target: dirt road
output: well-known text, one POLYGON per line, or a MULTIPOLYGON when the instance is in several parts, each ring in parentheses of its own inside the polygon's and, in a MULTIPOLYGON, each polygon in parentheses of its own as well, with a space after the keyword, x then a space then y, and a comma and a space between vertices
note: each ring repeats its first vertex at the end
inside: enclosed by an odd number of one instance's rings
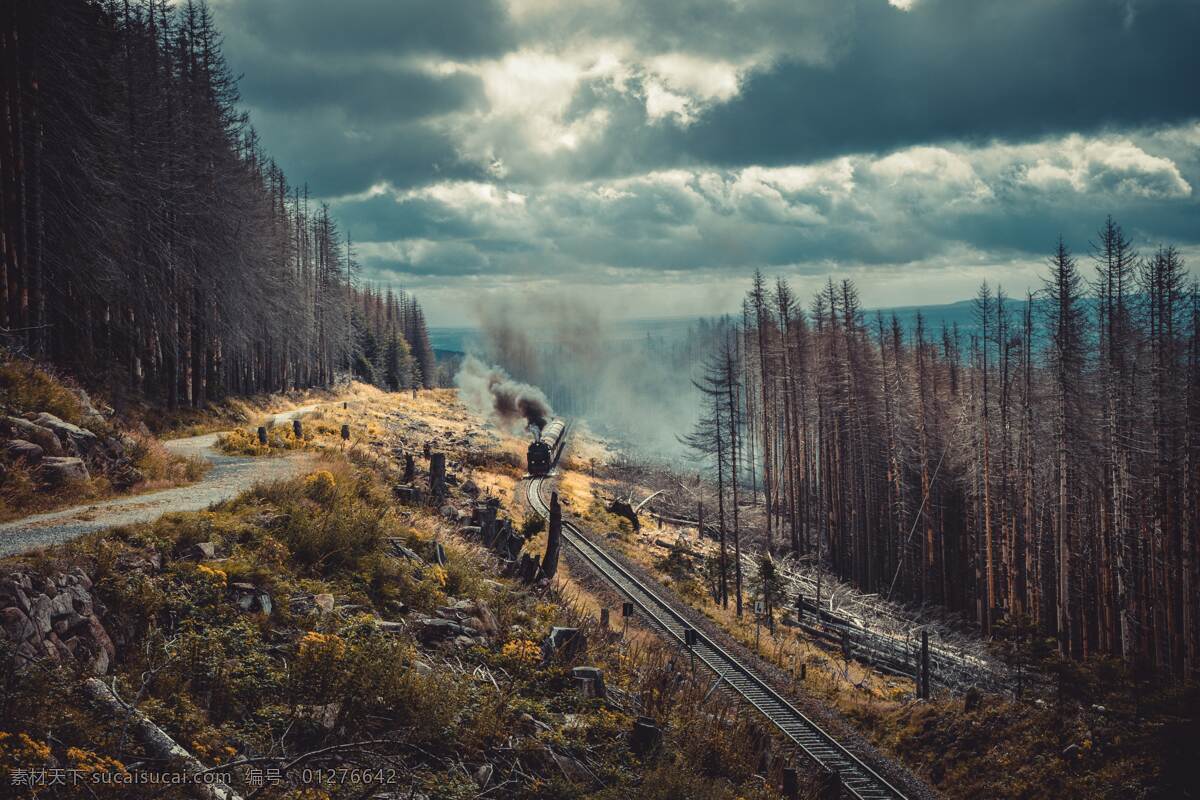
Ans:
MULTIPOLYGON (((69 508, 27 517, 0 525, 0 557, 15 554, 69 540, 86 533, 118 525, 150 521, 168 512, 199 510, 232 497, 256 484, 290 477, 302 471, 311 461, 311 454, 300 453, 279 457, 228 456, 213 449, 218 433, 163 442, 167 449, 178 455, 204 458, 214 465, 201 481, 190 485, 69 508)), ((318 405, 310 405, 275 415, 274 425, 284 424, 316 409, 318 405)))

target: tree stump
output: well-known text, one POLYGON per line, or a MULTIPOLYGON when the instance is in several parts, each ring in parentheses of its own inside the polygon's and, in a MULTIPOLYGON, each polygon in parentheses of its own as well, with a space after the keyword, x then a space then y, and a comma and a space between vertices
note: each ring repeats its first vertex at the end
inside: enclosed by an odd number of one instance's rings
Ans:
POLYGON ((593 697, 603 699, 606 694, 606 688, 604 683, 602 670, 596 667, 586 666, 580 666, 572 668, 572 674, 576 681, 586 681, 590 684, 589 688, 589 692, 583 695, 587 697, 593 697))
POLYGON ((265 426, 259 426, 257 430, 257 434, 258 440, 260 445, 267 445, 267 430, 265 426))
POLYGON ((481 537, 484 545, 489 548, 493 547, 497 536, 496 515, 497 509, 491 505, 487 505, 481 512, 480 519, 481 537))
POLYGON ((303 430, 301 421, 298 419, 294 419, 292 423, 293 432, 296 439, 299 440, 303 438, 303 430))
POLYGON ((644 759, 656 751, 662 743, 662 731, 651 717, 638 717, 634 724, 631 739, 631 746, 635 754, 644 759))
POLYGON ((789 800, 798 800, 799 796, 799 782, 797 769, 793 767, 785 767, 783 770, 783 776, 782 795, 789 800))
POLYGON ((412 483, 415 476, 415 460, 412 454, 406 453, 404 457, 405 462, 404 471, 402 479, 402 483, 412 483))
POLYGON ((562 514, 557 492, 553 492, 551 497, 550 508, 550 519, 546 550, 542 560, 541 567, 544 576, 551 579, 555 576, 558 564, 561 538, 562 520, 562 514))
POLYGON ((439 452, 430 454, 429 473, 430 491, 433 496, 440 497, 445 494, 446 484, 446 458, 445 453, 439 452))
POLYGON ((820 776, 818 795, 819 800, 840 800, 842 792, 842 781, 838 773, 829 769, 825 769, 820 776))

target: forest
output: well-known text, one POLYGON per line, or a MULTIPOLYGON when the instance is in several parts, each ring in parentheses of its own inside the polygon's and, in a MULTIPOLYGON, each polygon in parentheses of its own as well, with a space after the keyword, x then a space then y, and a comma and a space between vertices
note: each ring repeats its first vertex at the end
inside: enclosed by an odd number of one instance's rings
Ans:
POLYGON ((12 0, 3 4, 0 172, 0 335, 9 352, 46 360, 102 386, 118 400, 125 395, 170 407, 202 405, 221 396, 324 386, 350 374, 392 389, 434 385, 435 364, 419 302, 406 292, 359 286, 352 242, 341 233, 326 204, 310 200, 307 188, 292 184, 263 150, 239 103, 236 82, 223 57, 209 8, 198 3, 12 0))
POLYGON ((1081 258, 1061 242, 1050 256, 1042 287, 1015 299, 985 283, 976 297, 977 330, 964 336, 955 325, 931 331, 919 315, 909 330, 896 317, 864 313, 853 283, 830 280, 806 307, 782 278, 770 286, 759 273, 744 301, 742 319, 729 321, 723 341, 708 357, 698 382, 705 409, 687 442, 713 464, 719 491, 718 523, 725 548, 740 547, 739 506, 765 498, 765 547, 827 562, 839 575, 882 597, 959 612, 985 635, 1049 638, 1066 657, 1114 656, 1133 667, 1195 678, 1200 637, 1197 554, 1200 520, 1200 294, 1176 249, 1167 246, 1139 255, 1119 225, 1109 218, 1081 258))

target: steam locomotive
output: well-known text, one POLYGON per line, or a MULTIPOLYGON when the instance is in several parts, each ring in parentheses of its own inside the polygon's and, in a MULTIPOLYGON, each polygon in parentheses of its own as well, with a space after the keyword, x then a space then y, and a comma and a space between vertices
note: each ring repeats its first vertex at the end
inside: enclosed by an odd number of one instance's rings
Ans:
POLYGON ((528 471, 530 475, 541 476, 547 475, 557 461, 565 444, 567 429, 566 423, 560 419, 555 419, 542 428, 535 439, 529 446, 527 455, 528 471))

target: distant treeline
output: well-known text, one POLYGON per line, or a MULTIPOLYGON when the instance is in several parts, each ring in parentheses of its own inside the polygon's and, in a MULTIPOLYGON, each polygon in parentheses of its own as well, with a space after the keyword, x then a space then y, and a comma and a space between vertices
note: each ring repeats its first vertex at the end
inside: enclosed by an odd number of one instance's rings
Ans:
POLYGON ((359 379, 393 391, 411 387, 442 385, 447 382, 439 378, 424 316, 419 304, 407 293, 368 287, 360 291, 355 290, 354 325, 356 347, 353 354, 353 374, 359 379))
POLYGON ((3 123, 0 127, 0 332, 7 347, 51 361, 110 388, 167 405, 199 405, 228 393, 246 393, 328 385, 352 370, 376 383, 396 387, 433 382, 433 360, 420 307, 410 295, 354 290, 352 249, 323 204, 310 203, 306 192, 289 185, 280 168, 264 154, 245 116, 237 110, 238 95, 208 9, 203 4, 140 0, 126 2, 7 0, 0 9, 3 123))
POLYGON ((1063 655, 1115 654, 1127 662, 1196 676, 1200 658, 1200 294, 1173 247, 1139 255, 1111 219, 1101 229, 1082 265, 1063 243, 1050 258, 1044 287, 1015 301, 984 283, 975 302, 975 331, 966 336, 954 325, 931 331, 919 314, 908 330, 893 316, 863 314, 852 282, 830 283, 804 308, 783 279, 770 286, 759 276, 746 300, 743 317, 710 359, 701 386, 707 409, 690 443, 716 461, 723 494, 718 520, 736 549, 739 537, 736 500, 739 493, 768 497, 767 547, 820 557, 870 593, 965 612, 985 633, 1055 639, 1063 655))

